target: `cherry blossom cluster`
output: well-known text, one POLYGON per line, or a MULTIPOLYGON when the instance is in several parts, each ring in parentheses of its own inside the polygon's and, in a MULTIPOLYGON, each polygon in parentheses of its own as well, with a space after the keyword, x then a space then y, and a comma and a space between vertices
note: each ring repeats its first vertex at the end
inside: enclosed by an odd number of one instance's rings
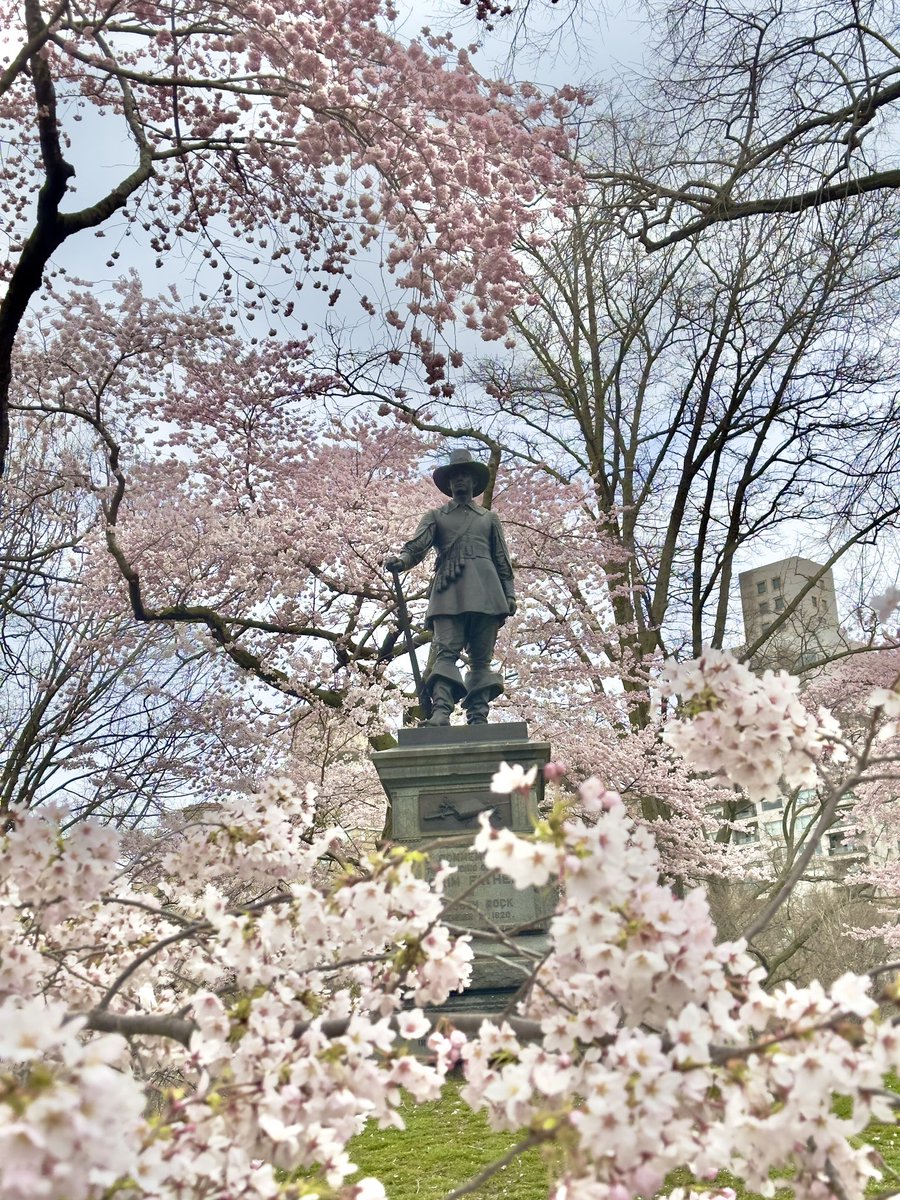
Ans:
MULTIPOLYGON (((879 1022, 868 979, 846 974, 831 987, 763 989, 762 972, 741 943, 718 943, 704 894, 697 888, 680 899, 659 882, 660 859, 648 832, 630 817, 620 797, 592 781, 582 788, 581 804, 594 823, 575 822, 562 804, 529 837, 491 828, 486 818, 475 843, 487 865, 510 876, 519 888, 558 879, 562 896, 549 930, 550 951, 536 974, 520 1013, 540 1023, 541 1040, 524 1043, 509 1023, 485 1021, 476 1037, 465 1043, 440 1033, 430 1042, 444 1061, 462 1060, 467 1082, 463 1095, 473 1107, 486 1109, 494 1127, 527 1131, 530 1142, 556 1141, 567 1148, 567 1170, 553 1193, 555 1200, 624 1200, 657 1192, 669 1171, 686 1165, 699 1180, 728 1168, 763 1195, 773 1195, 772 1170, 793 1165, 792 1187, 798 1197, 861 1196, 868 1181, 879 1174, 873 1149, 849 1142, 874 1117, 890 1121, 893 1111, 883 1078, 900 1063, 900 1036, 890 1022, 879 1022), (853 1096, 852 1115, 838 1117, 832 1104, 835 1093, 853 1096)), ((507 770, 498 783, 515 782, 507 770)))
MULTIPOLYGON (((135 193, 129 215, 130 232, 147 234, 161 266, 172 251, 193 248, 198 266, 229 304, 260 311, 274 273, 283 271, 275 306, 290 314, 295 302, 283 303, 307 262, 323 274, 313 286, 333 289, 337 278, 348 276, 358 250, 380 241, 382 263, 412 297, 409 308, 439 328, 459 316, 492 339, 506 335, 510 308, 524 295, 524 271, 513 250, 517 236, 535 226, 545 193, 553 206, 576 194, 578 183, 566 163, 568 142, 562 123, 571 110, 574 92, 545 97, 533 86, 516 87, 478 75, 466 50, 427 30, 409 43, 392 33, 393 8, 380 0, 306 0, 301 10, 284 0, 262 4, 209 3, 199 25, 189 5, 170 10, 154 2, 97 5, 88 19, 46 14, 53 27, 42 52, 49 80, 71 99, 61 119, 64 130, 89 107, 122 124, 122 138, 140 140, 144 158, 123 194, 135 193), (103 81, 121 75, 130 103, 103 81), (254 271, 234 238, 252 246, 254 271)), ((28 111, 34 100, 28 71, 12 71, 0 101, 0 122, 11 150, 6 166, 11 194, 21 194, 21 203, 7 205, 5 229, 11 238, 26 236, 32 216, 28 202, 43 180, 34 162, 42 125, 28 111)), ((10 41, 7 63, 34 33, 16 4, 2 3, 0 13, 10 41)), ((439 356, 419 329, 416 344, 427 368, 439 356)), ((389 308, 387 322, 402 327, 406 320, 389 308)), ((435 382, 445 379, 443 366, 432 372, 435 382)), ((363 297, 365 311, 375 312, 371 299, 363 297)))
POLYGON ((799 681, 785 672, 767 670, 757 676, 727 652, 708 649, 696 661, 666 664, 659 690, 664 697, 678 697, 680 718, 669 721, 662 737, 691 767, 743 788, 751 799, 776 800, 782 781, 790 788, 814 788, 818 780, 817 764, 827 749, 833 763, 846 756, 840 741, 840 728, 829 712, 821 707, 814 716, 806 710, 799 696, 799 681))
POLYGON ((72 1019, 64 1002, 58 1000, 41 1004, 17 996, 0 1000, 0 1192, 6 1200, 56 1200, 103 1195, 104 1190, 130 1174, 141 1152, 147 1128, 143 1118, 146 1102, 145 1090, 129 1070, 121 1037, 103 1036, 86 1041, 80 1035, 84 1019, 72 1019))
MULTIPOLYGON (((339 830, 314 831, 314 795, 277 782, 254 797, 197 806, 163 829, 122 840, 111 830, 81 823, 62 833, 59 813, 20 813, 3 839, 4 883, 0 899, 0 969, 3 978, 0 1111, 9 1153, 0 1155, 2 1194, 82 1200, 116 1183, 130 1195, 153 1197, 273 1196, 279 1194, 278 1167, 312 1171, 327 1193, 355 1170, 345 1146, 368 1117, 395 1126, 403 1093, 422 1101, 438 1096, 444 1072, 407 1052, 404 1044, 429 1032, 420 1006, 440 1003, 469 979, 471 950, 466 940, 452 937, 441 921, 441 874, 429 883, 419 876, 416 859, 399 848, 349 862, 339 830), (124 1016, 141 1037, 132 1059, 116 1023, 124 1016), (148 1087, 155 1111, 144 1117, 148 1087), (71 1113, 71 1121, 57 1131, 61 1112, 71 1113), (114 1031, 88 1038, 87 1028, 114 1031)), ((372 1200, 383 1193, 368 1182, 357 1193, 372 1200)))

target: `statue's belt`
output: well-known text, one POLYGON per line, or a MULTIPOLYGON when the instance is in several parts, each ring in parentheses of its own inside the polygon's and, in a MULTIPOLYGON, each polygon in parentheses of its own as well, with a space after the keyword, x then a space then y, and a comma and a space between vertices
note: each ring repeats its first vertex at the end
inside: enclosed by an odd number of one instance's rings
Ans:
POLYGON ((436 560, 436 569, 438 570, 449 561, 462 557, 467 558, 479 558, 492 559, 490 548, 478 542, 474 543, 469 542, 462 545, 454 545, 452 555, 442 552, 436 560))
POLYGON ((490 550, 480 542, 458 542, 453 544, 452 551, 445 551, 437 561, 434 587, 436 592, 444 591, 464 573, 466 561, 473 559, 491 559, 490 550))

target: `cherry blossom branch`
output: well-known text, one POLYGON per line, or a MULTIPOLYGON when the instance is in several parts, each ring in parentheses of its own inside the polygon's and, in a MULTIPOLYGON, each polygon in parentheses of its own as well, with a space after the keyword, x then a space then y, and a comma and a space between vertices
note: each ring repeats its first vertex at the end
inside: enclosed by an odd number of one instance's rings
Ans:
MULTIPOLYGON (((486 934, 505 945, 515 954, 539 964, 545 960, 547 951, 522 946, 509 931, 505 931, 486 918, 484 927, 470 927, 447 922, 447 929, 456 936, 465 936, 475 938, 484 938, 486 934)), ((532 970, 519 964, 511 964, 528 979, 532 974, 532 970)), ((538 924, 520 927, 516 932, 539 931, 538 924)), ((490 957, 505 962, 510 961, 491 951, 490 957)), ((478 911, 474 905, 468 905, 463 906, 478 911)), ((447 909, 451 908, 453 904, 448 904, 447 909)))
POLYGON ((100 899, 106 904, 112 904, 135 908, 155 916, 186 927, 192 927, 197 923, 170 909, 165 909, 153 906, 141 901, 132 898, 103 895, 100 899))
MULTIPOLYGON (((65 237, 96 227, 104 222, 117 211, 124 207, 131 195, 150 179, 153 173, 153 156, 151 147, 146 137, 131 88, 126 80, 120 78, 118 82, 122 95, 122 109, 126 124, 138 148, 138 164, 135 169, 101 199, 90 206, 77 212, 62 214, 60 218, 65 237)), ((98 32, 95 36, 100 46, 105 45, 102 38, 98 32)))
MULTIPOLYGON (((25 243, 0 305, 0 475, 4 474, 10 436, 9 419, 9 396, 12 379, 12 354, 15 337, 30 300, 40 286, 47 261, 66 237, 58 219, 59 206, 75 170, 62 156, 57 119, 56 93, 47 59, 38 51, 30 56, 29 62, 44 173, 44 182, 38 195, 37 222, 25 243)), ((40 44, 47 31, 41 16, 38 0, 25 0, 24 11, 29 44, 40 44)))
MULTIPOLYGON (((214 927, 209 921, 203 920, 186 925, 174 933, 159 940, 144 951, 124 968, 105 992, 97 1007, 98 1011, 106 1010, 110 1002, 137 970, 168 946, 185 939, 213 931, 214 927)), ((282 893, 248 904, 226 910, 228 915, 251 915, 275 904, 291 902, 294 898, 290 893, 282 893)))
MULTIPOLYGON (((332 689, 310 685, 300 689, 292 685, 285 673, 266 664, 262 657, 237 643, 235 631, 254 631, 294 637, 312 637, 340 648, 350 662, 366 656, 377 661, 382 652, 374 645, 368 650, 363 650, 363 643, 348 643, 345 633, 306 624, 267 621, 260 618, 232 615, 224 616, 211 606, 182 604, 153 608, 146 605, 141 579, 120 542, 117 533, 118 515, 127 491, 128 478, 122 463, 119 443, 99 415, 62 403, 52 405, 15 406, 23 411, 41 411, 62 413, 84 421, 92 427, 104 444, 110 471, 116 482, 111 497, 101 496, 101 503, 106 517, 105 534, 107 547, 126 585, 132 611, 136 620, 148 624, 156 622, 204 625, 215 641, 236 665, 286 695, 306 702, 312 697, 331 707, 341 707, 341 696, 332 689)), ((364 599, 380 601, 384 598, 376 588, 363 588, 358 597, 358 604, 364 599)), ((318 577, 326 578, 320 569, 311 563, 309 569, 318 577)))
POLYGON ((67 8, 68 0, 60 0, 57 6, 49 15, 42 28, 36 30, 11 61, 9 65, 0 75, 0 96, 5 93, 28 62, 30 58, 38 52, 45 43, 53 37, 51 30, 67 8))
MULTIPOLYGON (((182 87, 191 90, 210 90, 210 80, 197 77, 163 74, 139 71, 112 60, 112 55, 99 58, 86 52, 58 33, 48 35, 62 53, 106 75, 113 75, 127 82, 162 88, 182 87)), ((231 94, 257 98, 270 96, 284 99, 294 91, 303 91, 302 85, 296 83, 290 87, 279 83, 277 76, 255 75, 250 73, 216 80, 216 89, 231 94)))
MULTIPOLYGON (((266 624, 251 619, 249 626, 239 618, 225 618, 207 606, 176 605, 160 609, 150 609, 145 605, 140 577, 130 561, 119 541, 116 529, 119 509, 126 493, 127 477, 121 464, 119 446, 104 423, 86 412, 59 406, 58 411, 64 411, 85 420, 94 428, 105 444, 110 470, 117 483, 111 499, 101 501, 106 515, 105 532, 106 544, 126 585, 133 614, 138 621, 150 624, 154 621, 205 625, 217 643, 237 666, 251 673, 283 693, 301 700, 313 695, 328 704, 340 704, 339 698, 326 689, 306 688, 302 692, 291 685, 285 673, 265 665, 261 657, 237 644, 231 627, 260 628, 266 624)), ((290 628, 272 625, 269 632, 296 633, 309 636, 323 636, 324 640, 339 641, 340 635, 306 626, 290 628)))
POLYGON ((841 1178, 835 1167, 833 1162, 829 1155, 825 1157, 825 1172, 832 1191, 838 1200, 849 1200, 849 1196, 841 1178))
POLYGON ((101 1033, 116 1033, 126 1037, 159 1037, 178 1042, 186 1048, 190 1047, 190 1039, 197 1030, 196 1022, 173 1015, 127 1014, 110 1013, 104 1009, 99 1008, 88 1013, 84 1019, 84 1027, 89 1030, 101 1033))
MULTIPOLYGON (((191 1038, 199 1029, 196 1021, 173 1014, 113 1013, 101 1008, 96 1008, 85 1014, 70 1014, 84 1020, 86 1029, 102 1033, 118 1033, 126 1037, 159 1037, 176 1041, 189 1049, 191 1038)), ((476 1034, 484 1022, 493 1020, 497 1014, 481 1011, 446 1014, 437 1011, 433 1015, 438 1025, 447 1022, 455 1029, 470 1035, 476 1034)), ((291 1036, 298 1039, 314 1027, 326 1038, 333 1039, 345 1036, 352 1025, 353 1017, 320 1021, 299 1021, 292 1027, 291 1036)), ((540 1022, 512 1015, 504 1018, 517 1037, 524 1041, 539 1041, 543 1035, 540 1022)), ((394 1014, 390 1019, 391 1028, 399 1030, 403 1014, 394 1014)))
MULTIPOLYGON (((152 161, 149 147, 143 135, 128 84, 122 81, 123 107, 126 121, 138 146, 139 160, 137 168, 95 204, 76 213, 60 214, 60 206, 75 170, 63 156, 57 115, 56 92, 47 59, 38 50, 29 58, 45 179, 39 193, 36 225, 26 240, 0 305, 0 475, 4 474, 9 444, 9 397, 12 378, 12 352, 18 330, 31 299, 40 287, 46 266, 52 255, 69 236, 102 223, 125 204, 129 197, 152 175, 152 161)), ((25 0, 24 9, 29 42, 39 44, 50 34, 41 17, 38 0, 25 0)))
MULTIPOLYGON (((160 1037, 177 1041, 188 1048, 192 1037, 199 1027, 196 1021, 176 1014, 112 1013, 100 1006, 85 1014, 70 1014, 85 1021, 85 1028, 97 1032, 115 1032, 127 1037, 160 1037)), ((805 1042, 814 1034, 832 1030, 845 1024, 852 1016, 842 1011, 825 1020, 799 1025, 795 1028, 742 1045, 735 1046, 710 1044, 708 1062, 718 1066, 759 1055, 792 1041, 805 1042)), ((436 1010, 431 1014, 439 1028, 445 1025, 469 1036, 476 1035, 484 1023, 497 1020, 497 1013, 481 1011, 456 1012, 436 1010)), ((298 1021, 292 1026, 291 1037, 299 1039, 314 1027, 326 1038, 333 1039, 345 1036, 352 1025, 353 1017, 318 1021, 298 1021)), ((502 1020, 522 1042, 539 1042, 545 1037, 541 1022, 506 1013, 502 1020)), ((607 1034, 593 1039, 589 1045, 595 1049, 614 1044, 615 1034, 607 1034)), ((389 1023, 395 1031, 400 1028, 404 1015, 400 1013, 391 1015, 389 1023)), ((660 1038, 662 1048, 668 1052, 676 1045, 669 1037, 660 1038)), ((896 1106, 900 1101, 894 1094, 879 1088, 879 1092, 896 1106)), ((699 1063, 689 1060, 679 1066, 686 1072, 694 1071, 699 1063)))

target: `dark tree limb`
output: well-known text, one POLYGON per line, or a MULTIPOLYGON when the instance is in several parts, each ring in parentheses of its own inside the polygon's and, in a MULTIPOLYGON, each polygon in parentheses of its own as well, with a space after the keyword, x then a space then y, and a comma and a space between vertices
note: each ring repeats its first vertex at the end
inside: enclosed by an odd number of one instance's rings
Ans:
POLYGON ((57 9, 46 23, 40 11, 39 0, 25 0, 26 29, 29 40, 24 50, 34 47, 27 61, 32 81, 45 182, 38 193, 35 225, 25 242, 0 305, 0 476, 5 472, 10 440, 9 399, 12 382, 12 358, 16 336, 30 301, 41 287, 45 270, 52 255, 69 236, 101 224, 125 205, 128 199, 154 173, 152 152, 143 134, 133 96, 127 83, 122 83, 124 109, 127 123, 139 149, 139 164, 133 171, 97 203, 77 212, 65 214, 59 210, 76 170, 63 156, 57 112, 56 90, 44 46, 50 35, 50 24, 60 15, 57 9))

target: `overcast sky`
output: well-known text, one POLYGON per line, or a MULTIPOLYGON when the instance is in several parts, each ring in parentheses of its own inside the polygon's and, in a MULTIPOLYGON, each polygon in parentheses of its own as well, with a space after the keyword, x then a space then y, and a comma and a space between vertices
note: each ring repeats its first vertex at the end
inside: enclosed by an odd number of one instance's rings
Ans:
POLYGON ((480 63, 483 73, 510 73, 548 87, 617 77, 620 73, 640 65, 646 42, 646 25, 633 0, 573 0, 529 0, 527 13, 528 37, 522 37, 516 16, 498 22, 494 33, 486 33, 458 0, 396 0, 401 14, 400 27, 409 36, 424 24, 437 29, 450 28, 459 44, 479 39, 483 44, 480 63))

